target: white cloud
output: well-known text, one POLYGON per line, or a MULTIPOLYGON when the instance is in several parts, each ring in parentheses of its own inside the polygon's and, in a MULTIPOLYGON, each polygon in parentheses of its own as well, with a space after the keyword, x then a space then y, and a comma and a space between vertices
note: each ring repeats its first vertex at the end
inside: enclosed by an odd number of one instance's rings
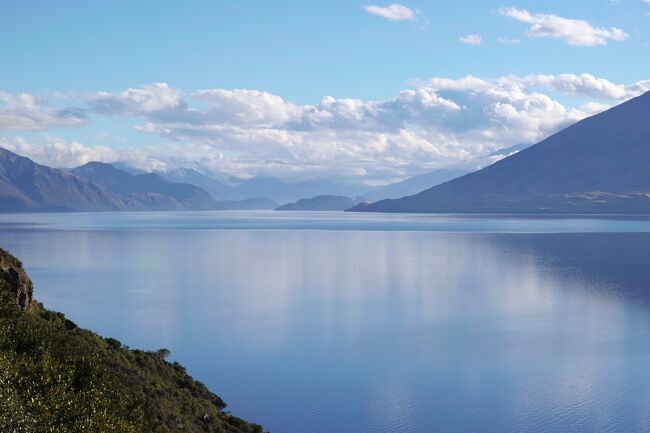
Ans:
POLYGON ((418 11, 397 3, 394 3, 385 7, 373 5, 369 5, 363 6, 368 13, 385 18, 392 21, 404 21, 408 20, 412 21, 417 19, 418 11))
POLYGON ((526 10, 512 7, 499 9, 499 14, 530 25, 527 35, 531 37, 547 37, 561 39, 574 46, 590 46, 605 45, 610 41, 622 41, 630 37, 623 30, 614 27, 608 28, 603 28, 595 27, 585 20, 569 19, 550 14, 532 14, 526 10))
POLYGON ((474 45, 477 46, 482 44, 482 38, 480 35, 472 34, 468 34, 470 35, 462 36, 459 38, 462 43, 470 45, 474 45))
POLYGON ((180 91, 171 88, 165 83, 155 83, 137 88, 130 88, 118 93, 98 92, 88 97, 88 103, 93 110, 108 114, 137 114, 150 113, 168 110, 181 106, 180 91))
POLYGON ((71 127, 80 126, 84 124, 86 120, 86 116, 81 110, 72 108, 61 108, 59 109, 51 107, 45 99, 27 93, 13 94, 0 91, 0 130, 43 130, 58 127, 71 127))
MULTIPOLYGON (((191 102, 178 97, 163 117, 159 111, 132 107, 126 113, 146 120, 136 127, 139 131, 168 139, 179 152, 174 164, 198 165, 215 170, 234 170, 234 174, 245 175, 260 171, 278 175, 323 175, 356 176, 362 173, 369 182, 420 171, 432 166, 442 166, 480 158, 500 148, 524 142, 536 142, 564 127, 598 111, 650 89, 650 81, 642 81, 629 85, 615 84, 588 74, 578 75, 550 75, 512 76, 489 80, 468 76, 460 79, 436 78, 416 83, 385 102, 325 97, 314 105, 298 105, 272 94, 255 90, 205 89, 190 94, 201 102, 201 109, 191 108, 191 102), (557 92, 571 95, 585 101, 577 106, 565 106, 550 95, 557 92)), ((167 150, 163 156, 158 150, 157 158, 168 161, 173 152, 167 150)), ((103 95, 108 101, 120 97, 121 93, 103 95)))
POLYGON ((115 162, 128 161, 138 167, 149 170, 163 169, 167 164, 161 159, 157 159, 152 155, 153 149, 140 150, 136 149, 117 149, 106 146, 88 146, 75 141, 67 140, 46 134, 39 139, 29 141, 22 137, 0 137, 0 146, 11 151, 30 158, 39 163, 58 168, 71 168, 79 166, 91 161, 115 162))
POLYGON ((497 40, 500 44, 507 45, 515 45, 520 43, 520 40, 516 38, 512 38, 502 37, 497 40))
POLYGON ((193 93, 194 97, 211 103, 211 108, 208 113, 210 117, 216 118, 229 123, 247 123, 261 125, 271 125, 289 120, 300 112, 300 108, 292 104, 287 103, 280 97, 269 93, 256 90, 242 89, 229 90, 219 89, 212 89, 208 90, 200 90, 193 93))
POLYGON ((89 146, 48 136, 38 140, 4 139, 1 145, 33 157, 40 162, 57 166, 73 166, 95 159, 111 162, 124 161, 141 168, 186 166, 245 176, 263 173, 285 177, 335 176, 341 178, 360 178, 364 181, 375 183, 418 173, 436 167, 464 164, 475 165, 498 149, 521 143, 534 143, 575 122, 649 90, 650 80, 621 85, 589 74, 538 75, 485 79, 469 76, 458 79, 438 77, 414 83, 390 99, 382 101, 326 97, 314 104, 295 104, 271 93, 254 90, 204 89, 185 95, 178 90, 162 84, 101 94, 102 104, 97 104, 97 94, 88 103, 92 114, 110 113, 125 119, 139 131, 159 140, 157 145, 120 150, 107 146, 89 146), (570 95, 571 106, 558 101, 557 94, 570 95), (158 92, 174 97, 159 97, 158 92))
POLYGON ((613 100, 618 101, 626 100, 650 90, 650 80, 645 80, 639 81, 631 85, 616 84, 602 78, 598 78, 586 73, 579 75, 569 74, 551 75, 537 74, 515 79, 523 85, 529 86, 540 86, 570 95, 613 100))

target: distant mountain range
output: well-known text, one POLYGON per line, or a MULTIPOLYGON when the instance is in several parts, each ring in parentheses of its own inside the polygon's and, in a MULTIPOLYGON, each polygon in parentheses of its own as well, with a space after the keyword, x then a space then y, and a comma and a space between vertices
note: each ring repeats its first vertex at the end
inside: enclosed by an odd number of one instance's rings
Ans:
POLYGON ((183 168, 163 173, 147 173, 127 166, 93 162, 67 171, 43 166, 0 147, 0 212, 157 210, 277 209, 282 210, 340 210, 387 212, 531 213, 650 213, 650 115, 650 92, 602 113, 579 122, 533 146, 519 145, 500 150, 497 154, 509 156, 485 168, 469 174, 459 168, 438 170, 383 187, 369 187, 359 184, 338 183, 325 180, 309 180, 291 183, 273 177, 259 176, 249 179, 205 174, 193 169, 183 168), (350 196, 379 201, 355 205, 358 201, 350 196), (398 197, 405 194, 403 198, 380 200, 386 197, 398 197))
POLYGON ((325 195, 321 195, 312 198, 299 200, 294 203, 289 203, 276 208, 277 211, 343 211, 363 201, 359 198, 352 198, 343 196, 325 195))
POLYGON ((149 207, 156 210, 176 209, 207 210, 222 209, 209 193, 197 186, 185 183, 172 182, 154 173, 130 174, 117 168, 110 164, 98 162, 90 162, 82 166, 69 171, 73 174, 102 186, 114 193, 124 195, 149 193, 161 196, 165 200, 153 200, 149 202, 149 207))
POLYGON ((90 163, 69 172, 44 166, 4 149, 0 148, 0 212, 77 211, 167 210, 201 210, 222 208, 208 193, 193 185, 172 183, 154 174, 144 174, 132 175, 116 168, 109 164, 97 163, 90 163))
POLYGON ((158 174, 173 182, 182 182, 196 185, 208 192, 218 201, 246 200, 254 198, 264 198, 279 203, 285 203, 295 201, 303 198, 326 194, 341 195, 357 195, 362 193, 369 187, 359 184, 338 183, 325 180, 308 180, 293 182, 287 182, 271 176, 257 176, 249 179, 245 179, 229 176, 211 176, 189 168, 181 168, 165 172, 159 172, 158 174))
POLYGON ((115 194, 100 185, 86 180, 70 173, 37 164, 27 158, 23 157, 4 149, 0 148, 0 209, 5 212, 69 211, 73 210, 83 211, 138 210, 145 208, 145 203, 159 198, 147 194, 135 195, 125 195, 115 194))
POLYGON ((404 198, 359 205, 350 210, 356 211, 395 212, 456 212, 479 213, 650 213, 650 104, 650 91, 609 110, 581 121, 535 145, 520 151, 485 168, 404 198))

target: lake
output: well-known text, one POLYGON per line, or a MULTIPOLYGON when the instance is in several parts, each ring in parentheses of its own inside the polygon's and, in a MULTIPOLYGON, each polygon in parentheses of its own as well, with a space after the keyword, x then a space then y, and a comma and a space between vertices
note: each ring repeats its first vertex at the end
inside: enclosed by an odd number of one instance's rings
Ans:
POLYGON ((650 432, 650 219, 639 217, 582 217, 389 215, 328 213, 231 212, 158 212, 0 215, 0 245, 20 257, 35 282, 37 299, 83 326, 133 347, 155 350, 164 347, 195 376, 223 398, 234 414, 263 425, 273 433, 393 433, 650 432))

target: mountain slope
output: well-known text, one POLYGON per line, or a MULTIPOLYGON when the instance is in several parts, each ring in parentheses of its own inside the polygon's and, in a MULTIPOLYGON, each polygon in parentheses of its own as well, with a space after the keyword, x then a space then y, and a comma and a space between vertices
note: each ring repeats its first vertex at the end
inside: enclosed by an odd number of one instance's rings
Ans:
POLYGON ((409 178, 403 181, 394 183, 378 188, 376 188, 364 194, 365 198, 371 201, 394 198, 398 198, 418 193, 433 186, 440 184, 469 173, 470 169, 454 168, 449 169, 438 169, 409 178))
POLYGON ((198 210, 221 209, 214 199, 204 190, 194 185, 172 182, 156 174, 151 173, 137 174, 133 175, 116 168, 110 164, 98 162, 90 162, 71 171, 73 174, 103 186, 114 193, 123 194, 153 194, 167 196, 169 203, 160 203, 160 206, 151 205, 160 209, 177 209, 198 210))
POLYGON ((61 211, 101 211, 120 210, 137 207, 137 203, 113 193, 96 184, 69 173, 37 164, 27 158, 18 155, 0 147, 0 210, 6 212, 61 211))
POLYGON ((625 213, 650 213, 650 169, 650 92, 604 112, 581 121, 532 146, 483 169, 434 187, 412 196, 354 207, 352 211, 403 212, 463 212, 490 213, 494 212, 625 213))
POLYGON ((321 195, 311 198, 305 199, 301 199, 294 203, 290 203, 280 206, 275 209, 277 211, 340 211, 345 210, 359 203, 361 200, 343 196, 321 195))
POLYGON ((163 349, 153 352, 129 349, 114 339, 101 337, 89 331, 79 328, 62 314, 47 310, 32 298, 32 283, 19 261, 0 248, 0 402, 0 431, 32 433, 47 432, 67 433, 88 432, 117 433, 169 433, 181 431, 191 433, 217 432, 244 433, 262 433, 262 426, 248 423, 224 411, 226 404, 203 384, 193 379, 179 363, 165 360, 170 351, 163 349))

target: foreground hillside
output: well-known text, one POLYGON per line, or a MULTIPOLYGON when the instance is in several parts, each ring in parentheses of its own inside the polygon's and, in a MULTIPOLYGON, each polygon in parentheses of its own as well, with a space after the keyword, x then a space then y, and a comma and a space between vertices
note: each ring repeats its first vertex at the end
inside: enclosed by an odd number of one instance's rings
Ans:
POLYGON ((394 200, 384 200, 368 205, 359 205, 352 210, 359 211, 394 212, 449 212, 506 213, 510 212, 555 213, 650 213, 650 125, 650 92, 602 113, 579 122, 537 144, 481 170, 455 179, 412 196, 394 200))
POLYGON ((202 384, 191 378, 180 364, 166 361, 167 351, 151 352, 129 349, 116 340, 103 338, 87 330, 80 329, 60 313, 49 311, 32 299, 32 284, 19 261, 0 248, 0 432, 41 433, 124 433, 209 432, 260 433, 263 429, 224 412, 225 403, 202 384))

